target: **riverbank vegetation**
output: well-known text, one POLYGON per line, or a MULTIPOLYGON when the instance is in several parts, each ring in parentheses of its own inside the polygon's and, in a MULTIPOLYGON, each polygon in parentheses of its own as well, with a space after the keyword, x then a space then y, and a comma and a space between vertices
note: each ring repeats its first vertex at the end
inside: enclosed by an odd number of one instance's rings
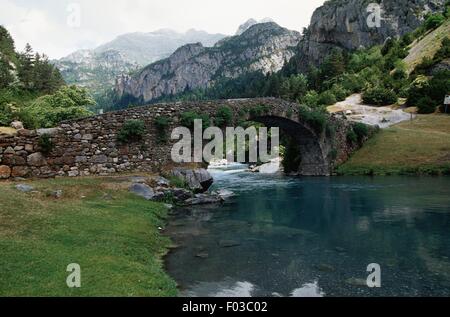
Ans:
POLYGON ((36 181, 25 183, 34 187, 34 191, 26 193, 18 191, 12 182, 0 182, 0 248, 2 252, 0 259, 0 296, 173 296, 177 294, 176 284, 163 270, 162 258, 170 245, 170 241, 159 233, 168 211, 163 204, 149 202, 126 192, 127 185, 114 178, 94 178, 72 179, 61 179, 36 181), (67 265, 77 262, 81 267, 81 288, 69 289, 66 284, 66 279, 71 272, 66 272, 67 265))
POLYGON ((349 161, 337 168, 337 174, 343 175, 450 175, 450 117, 445 115, 419 115, 417 119, 409 122, 405 122, 381 131, 366 143, 364 147, 354 154, 349 161))

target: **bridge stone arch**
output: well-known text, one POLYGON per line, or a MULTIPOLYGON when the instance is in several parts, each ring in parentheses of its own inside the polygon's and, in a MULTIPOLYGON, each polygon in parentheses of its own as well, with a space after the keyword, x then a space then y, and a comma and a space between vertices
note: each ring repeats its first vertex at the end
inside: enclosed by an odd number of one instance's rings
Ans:
POLYGON ((0 170, 4 171, 3 178, 14 177, 40 177, 106 175, 118 172, 141 171, 159 171, 168 165, 173 165, 171 158, 171 150, 174 142, 159 143, 155 119, 161 116, 170 118, 169 135, 173 128, 180 126, 180 117, 183 112, 191 111, 208 114, 212 118, 216 117, 217 110, 225 105, 233 111, 235 123, 243 120, 253 120, 269 126, 277 126, 296 139, 301 149, 302 161, 299 173, 303 175, 329 175, 334 162, 330 157, 330 152, 333 148, 338 149, 337 162, 345 161, 353 149, 345 142, 348 122, 334 118, 337 129, 336 136, 331 138, 322 133, 316 133, 307 123, 300 120, 298 114, 298 104, 274 98, 257 98, 255 99, 243 99, 169 103, 143 106, 61 123, 57 128, 42 130, 20 130, 15 137, 0 135, 0 170), (137 143, 122 144, 118 142, 117 135, 127 120, 144 120, 146 131, 144 139, 137 143), (39 145, 39 137, 43 134, 49 134, 55 146, 51 152, 44 155, 39 145), (265 109, 261 113, 260 106, 265 109))
POLYGON ((284 117, 271 115, 250 118, 250 120, 261 123, 268 127, 278 127, 295 140, 300 152, 301 160, 298 173, 301 175, 307 176, 330 175, 330 163, 328 160, 326 150, 323 148, 326 147, 326 143, 321 134, 317 133, 305 123, 304 123, 284 117))

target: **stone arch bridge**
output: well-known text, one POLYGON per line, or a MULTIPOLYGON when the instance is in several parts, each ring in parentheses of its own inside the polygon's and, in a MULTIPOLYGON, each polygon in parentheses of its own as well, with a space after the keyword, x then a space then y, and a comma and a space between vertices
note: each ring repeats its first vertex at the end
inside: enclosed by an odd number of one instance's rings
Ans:
POLYGON ((180 125, 179 118, 183 112, 191 111, 208 114, 213 119, 219 107, 227 106, 232 109, 235 123, 244 120, 260 122, 268 126, 278 127, 294 138, 298 144, 301 154, 300 175, 317 176, 330 174, 335 163, 345 161, 354 148, 345 141, 349 122, 334 117, 330 119, 334 127, 333 136, 324 132, 318 133, 306 122, 299 119, 297 104, 274 98, 259 98, 255 99, 243 99, 172 103, 151 105, 118 111, 62 123, 57 128, 38 130, 19 130, 15 136, 0 135, 0 178, 73 176, 106 175, 118 172, 135 171, 159 171, 163 168, 172 164, 170 153, 173 145, 170 141, 165 144, 158 142, 158 131, 154 123, 156 118, 162 116, 170 118, 169 135, 172 129, 180 125), (117 141, 117 134, 127 120, 144 120, 146 131, 144 139, 136 143, 122 144, 117 141), (41 134, 50 134, 54 146, 52 151, 44 155, 39 145, 39 139, 41 134))

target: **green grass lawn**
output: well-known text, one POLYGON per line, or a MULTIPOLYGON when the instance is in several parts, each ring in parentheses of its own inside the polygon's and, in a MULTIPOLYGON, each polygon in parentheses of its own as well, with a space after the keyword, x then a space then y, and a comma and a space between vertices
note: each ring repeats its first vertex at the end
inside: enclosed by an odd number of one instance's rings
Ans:
POLYGON ((404 122, 390 128, 383 130, 366 143, 363 148, 354 154, 349 161, 337 168, 338 174, 351 175, 373 175, 410 174, 450 174, 450 116, 446 115, 421 115, 412 122, 404 122))
POLYGON ((130 194, 119 184, 105 178, 86 178, 84 179, 60 179, 31 182, 38 193, 22 193, 15 189, 13 183, 0 183, 0 296, 173 296, 177 294, 176 283, 164 272, 162 258, 170 245, 170 240, 160 235, 158 227, 163 226, 167 211, 165 205, 146 201, 130 194), (81 288, 69 289, 66 284, 66 278, 70 273, 65 270, 70 263, 78 263, 81 267, 81 288), (63 197, 59 199, 47 197, 49 191, 63 189, 63 197), (105 194, 110 197, 105 200, 105 194))

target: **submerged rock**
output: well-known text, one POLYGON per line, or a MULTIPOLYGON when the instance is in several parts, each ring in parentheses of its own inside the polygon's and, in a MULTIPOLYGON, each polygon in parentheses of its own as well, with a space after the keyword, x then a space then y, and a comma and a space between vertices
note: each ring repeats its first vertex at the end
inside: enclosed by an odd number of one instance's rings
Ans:
POLYGON ((209 258, 209 254, 206 252, 202 252, 197 254, 194 256, 201 259, 205 259, 209 258))
POLYGON ((227 248, 240 246, 241 244, 240 242, 232 240, 222 240, 220 241, 219 242, 219 246, 223 248, 227 248))
POLYGON ((215 204, 220 203, 223 201, 222 200, 219 196, 206 194, 198 194, 193 198, 191 198, 185 201, 184 203, 188 205, 196 205, 211 204, 215 204))
POLYGON ((366 287, 367 285, 367 281, 364 279, 354 278, 350 278, 345 281, 346 283, 347 284, 353 286, 366 287))
POLYGON ((221 189, 212 193, 213 194, 217 196, 223 200, 226 200, 236 195, 232 191, 225 189, 221 189))
POLYGON ((316 266, 316 269, 323 272, 334 272, 335 270, 335 269, 332 265, 324 264, 320 264, 316 266))

